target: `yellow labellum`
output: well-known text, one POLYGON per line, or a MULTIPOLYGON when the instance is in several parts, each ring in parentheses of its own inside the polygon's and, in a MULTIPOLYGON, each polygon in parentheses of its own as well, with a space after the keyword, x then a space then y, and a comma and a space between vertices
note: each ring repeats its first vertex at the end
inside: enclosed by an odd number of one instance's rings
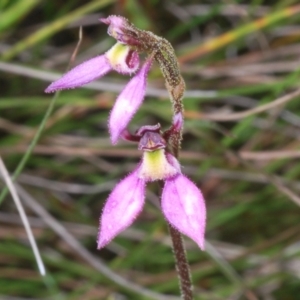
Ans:
POLYGON ((148 152, 146 150, 143 155, 143 159, 139 173, 139 178, 140 178, 151 181, 160 180, 166 179, 175 175, 179 172, 167 161, 164 149, 160 149, 152 152, 148 152))

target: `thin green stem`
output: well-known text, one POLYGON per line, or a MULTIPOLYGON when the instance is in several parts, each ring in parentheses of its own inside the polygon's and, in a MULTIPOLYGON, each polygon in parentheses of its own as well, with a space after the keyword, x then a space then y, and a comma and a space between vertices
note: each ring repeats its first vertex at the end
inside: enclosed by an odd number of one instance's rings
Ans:
MULTIPOLYGON (((46 123, 54 108, 57 97, 58 99, 59 92, 54 95, 54 96, 51 101, 45 114, 42 121, 39 126, 39 127, 30 144, 27 150, 18 165, 12 176, 12 180, 14 181, 22 171, 25 165, 33 151, 33 150, 37 143, 45 127, 46 123)), ((6 186, 2 191, 0 195, 0 206, 8 192, 8 188, 6 186)))
MULTIPOLYGON (((27 150, 18 165, 11 178, 13 182, 17 178, 24 168, 26 163, 28 160, 33 151, 33 150, 37 143, 46 125, 48 119, 52 113, 53 110, 55 106, 56 101, 60 93, 59 91, 55 93, 55 94, 51 100, 47 110, 40 124, 38 129, 31 142, 27 150)), ((82 41, 82 27, 80 27, 79 30, 79 38, 76 46, 71 56, 67 69, 68 70, 75 59, 82 41)), ((8 192, 8 188, 6 186, 2 191, 0 195, 0 205, 1 205, 8 192)))

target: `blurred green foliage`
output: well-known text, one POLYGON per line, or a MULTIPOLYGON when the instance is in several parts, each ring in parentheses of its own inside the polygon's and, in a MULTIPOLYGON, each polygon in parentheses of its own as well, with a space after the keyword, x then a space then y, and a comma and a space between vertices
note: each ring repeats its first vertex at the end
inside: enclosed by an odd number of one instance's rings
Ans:
MULTIPOLYGON (((190 241, 186 239, 187 251, 192 270, 196 299, 298 299, 300 292, 299 275, 300 251, 299 240, 300 218, 299 199, 300 153, 298 146, 300 119, 299 97, 292 98, 285 104, 229 121, 211 120, 212 115, 236 114, 273 101, 299 88, 300 52, 300 8, 296 1, 206 1, 106 0, 82 1, 48 1, 30 0, 24 1, 0 1, 0 90, 0 153, 10 172, 14 172, 22 159, 24 164, 16 181, 87 250, 107 265, 112 271, 144 288, 160 294, 179 295, 177 279, 165 221, 158 207, 159 185, 153 184, 148 186, 147 204, 142 214, 131 227, 103 250, 97 252, 95 243, 99 217, 103 204, 114 184, 132 170, 141 157, 135 145, 123 142, 114 147, 110 145, 107 129, 107 117, 117 95, 128 79, 112 72, 89 89, 82 88, 63 92, 55 99, 42 92, 56 75, 65 71, 78 41, 79 27, 83 26, 83 38, 74 65, 106 51, 114 41, 106 34, 107 28, 97 20, 111 14, 123 15, 139 27, 168 38, 178 54, 187 87, 185 102, 186 123, 180 158, 183 170, 201 189, 206 199, 208 212, 207 235, 207 252, 202 252, 190 241), (35 136, 33 151, 24 156, 35 136)), ((1 203, 0 222, 0 299, 98 299, 152 299, 114 282, 102 274, 64 239, 56 233, 46 220, 27 207, 27 212, 47 269, 47 276, 43 279, 37 272, 33 255, 11 198, 8 194, 1 203)), ((149 93, 144 104, 130 124, 130 129, 134 132, 140 125, 161 123, 164 129, 170 125, 171 109, 159 69, 155 64, 149 76, 149 93)))

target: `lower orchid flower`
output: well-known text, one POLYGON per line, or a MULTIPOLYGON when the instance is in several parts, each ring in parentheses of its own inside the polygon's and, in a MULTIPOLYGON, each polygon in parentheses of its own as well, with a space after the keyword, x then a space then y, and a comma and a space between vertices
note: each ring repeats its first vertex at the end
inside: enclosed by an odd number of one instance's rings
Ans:
POLYGON ((201 192, 193 182, 181 173, 180 166, 176 158, 166 151, 166 142, 160 132, 160 125, 155 126, 145 126, 140 129, 134 137, 125 131, 125 138, 137 141, 139 140, 139 149, 143 151, 143 156, 142 160, 134 171, 118 183, 110 195, 104 207, 100 222, 100 228, 98 236, 98 250, 106 245, 117 235, 131 225, 142 209, 145 201, 145 187, 147 182, 161 180, 165 181, 161 199, 161 207, 164 215, 168 222, 180 232, 186 235, 195 241, 201 249, 204 249, 204 240, 206 217, 206 212, 205 203, 201 192))

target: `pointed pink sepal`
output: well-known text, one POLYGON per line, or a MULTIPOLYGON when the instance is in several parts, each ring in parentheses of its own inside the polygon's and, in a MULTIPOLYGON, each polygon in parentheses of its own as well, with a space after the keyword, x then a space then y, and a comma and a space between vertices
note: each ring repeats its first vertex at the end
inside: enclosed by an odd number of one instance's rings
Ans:
POLYGON ((125 130, 128 124, 142 103, 144 99, 146 89, 147 79, 147 75, 151 66, 152 60, 147 60, 146 62, 140 70, 129 82, 125 87, 118 97, 112 110, 109 119, 108 125, 111 137, 112 144, 116 144, 124 129, 125 130))
POLYGON ((45 92, 48 93, 54 92, 58 90, 75 88, 86 84, 94 80, 99 77, 103 76, 112 69, 109 63, 104 55, 100 55, 89 60, 77 66, 65 74, 59 79, 48 86, 45 92))
POLYGON ((169 223, 182 233, 194 240, 203 251, 205 242, 204 242, 206 219, 206 209, 204 200, 202 194, 195 184, 183 175, 180 174, 170 179, 166 180, 162 195, 162 210, 169 223))
POLYGON ((122 180, 114 189, 110 195, 104 207, 100 222, 100 228, 98 236, 98 249, 102 248, 108 244, 112 239, 122 231, 131 225, 143 208, 145 196, 145 182, 137 177, 137 169, 134 172, 122 180))

